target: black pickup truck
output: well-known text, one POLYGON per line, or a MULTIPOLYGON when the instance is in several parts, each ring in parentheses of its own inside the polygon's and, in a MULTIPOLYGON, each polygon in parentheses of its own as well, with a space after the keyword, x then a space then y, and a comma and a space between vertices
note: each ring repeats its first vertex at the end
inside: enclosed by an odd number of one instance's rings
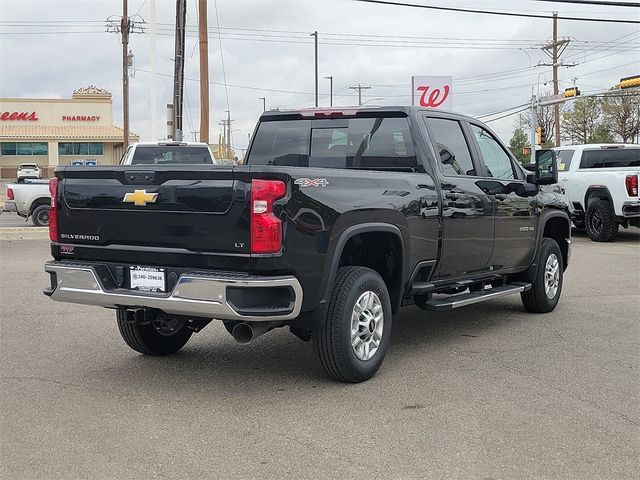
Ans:
POLYGON ((552 189, 539 186, 558 182, 554 151, 538 151, 534 174, 523 169, 491 130, 473 118, 415 107, 388 107, 267 112, 260 117, 244 165, 129 165, 113 167, 58 167, 50 184, 52 198, 50 218, 51 255, 55 258, 44 265, 52 281, 45 294, 58 301, 115 308, 121 336, 132 349, 147 355, 174 353, 213 319, 220 320, 238 342, 245 343, 274 328, 286 326, 302 340, 313 340, 324 370, 335 379, 352 383, 370 379, 380 367, 389 345, 393 315, 404 305, 415 304, 425 310, 446 310, 518 293, 529 312, 551 312, 558 302, 570 252, 570 221, 566 207, 552 189))

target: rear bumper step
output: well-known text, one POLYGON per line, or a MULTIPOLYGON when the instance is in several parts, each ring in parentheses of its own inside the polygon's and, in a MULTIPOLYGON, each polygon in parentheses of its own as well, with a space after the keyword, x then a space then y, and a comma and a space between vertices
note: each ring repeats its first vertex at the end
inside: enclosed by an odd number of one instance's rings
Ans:
POLYGON ((425 309, 435 311, 449 310, 474 304, 498 298, 505 296, 523 292, 530 289, 531 285, 527 283, 514 283, 508 285, 492 288, 478 292, 455 295, 440 299, 433 299, 425 303, 425 309))
POLYGON ((256 321, 283 321, 295 319, 299 314, 303 297, 302 289, 297 279, 292 276, 256 277, 239 276, 235 278, 227 273, 217 276, 215 272, 207 273, 181 274, 170 293, 155 293, 121 289, 106 289, 92 265, 74 265, 69 263, 52 261, 45 264, 45 271, 51 275, 52 286, 43 292, 56 301, 100 306, 109 308, 128 307, 137 307, 158 309, 170 314, 211 318, 223 320, 256 321), (264 302, 255 302, 257 298, 263 298, 264 302), (277 305, 273 304, 275 298, 277 305))

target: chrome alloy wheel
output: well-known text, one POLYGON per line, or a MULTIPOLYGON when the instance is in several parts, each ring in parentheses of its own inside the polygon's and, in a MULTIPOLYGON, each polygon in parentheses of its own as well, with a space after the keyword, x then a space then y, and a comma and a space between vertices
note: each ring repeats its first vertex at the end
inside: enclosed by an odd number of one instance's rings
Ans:
POLYGON ((553 299, 556 295, 559 287, 560 273, 560 265, 558 259, 556 255, 552 253, 548 258, 546 262, 544 278, 545 282, 545 293, 549 299, 553 299))
POLYGON ((351 319, 351 344, 355 354, 361 360, 366 361, 372 358, 378 349, 382 340, 384 321, 384 316, 382 304, 377 294, 371 291, 366 291, 359 297, 354 306, 351 319))

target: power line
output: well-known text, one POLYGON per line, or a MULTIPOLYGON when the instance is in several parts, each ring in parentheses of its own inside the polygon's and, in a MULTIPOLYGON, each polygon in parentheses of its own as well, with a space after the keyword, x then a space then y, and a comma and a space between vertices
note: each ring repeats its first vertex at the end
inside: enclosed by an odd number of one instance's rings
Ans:
MULTIPOLYGON (((357 2, 377 4, 437 10, 457 12, 464 13, 483 14, 518 17, 545 19, 552 19, 553 17, 548 15, 532 14, 499 11, 479 10, 451 7, 436 6, 430 5, 417 4, 402 2, 394 2, 386 0, 351 0, 357 2)), ((557 18, 560 20, 597 22, 608 23, 623 23, 640 24, 640 20, 609 19, 588 17, 570 17, 565 16, 557 18)))
POLYGON ((607 1, 603 0, 531 0, 533 1, 553 3, 565 3, 585 5, 617 6, 620 7, 640 7, 640 3, 634 2, 607 1))
POLYGON ((227 110, 230 110, 230 105, 228 91, 225 66, 223 50, 222 45, 222 39, 220 35, 219 17, 218 14, 217 0, 214 0, 214 6, 217 28, 218 26, 218 35, 219 45, 221 60, 221 64, 223 76, 223 80, 225 89, 226 102, 227 110))

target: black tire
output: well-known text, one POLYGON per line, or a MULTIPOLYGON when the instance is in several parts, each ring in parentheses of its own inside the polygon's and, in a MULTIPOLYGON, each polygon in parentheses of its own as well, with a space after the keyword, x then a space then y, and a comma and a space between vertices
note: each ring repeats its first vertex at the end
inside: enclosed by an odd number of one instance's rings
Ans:
POLYGON ((613 240, 618 232, 619 224, 614 221, 612 206, 607 200, 593 200, 588 205, 585 220, 587 234, 592 241, 601 242, 608 242, 613 240))
POLYGON ((49 222, 50 205, 40 205, 34 209, 31 215, 34 225, 40 227, 44 227, 48 226, 49 222))
POLYGON ((157 356, 172 354, 180 350, 187 343, 193 332, 184 325, 183 325, 170 335, 164 335, 158 332, 151 323, 141 325, 135 322, 128 322, 126 318, 126 312, 123 310, 117 310, 117 322, 122 337, 127 345, 134 350, 143 354, 157 356))
MULTIPOLYGON (((375 375, 382 363, 390 342, 392 322, 391 303, 385 283, 378 273, 368 268, 355 266, 339 268, 329 302, 326 319, 323 325, 317 327, 312 334, 314 345, 324 369, 329 376, 337 381, 355 383, 367 380, 375 375), (356 302, 366 291, 375 293, 381 305, 383 314, 380 340, 377 349, 368 360, 364 360, 358 357, 351 343, 351 318, 356 302)), ((373 336, 374 328, 370 327, 373 336)), ((363 335, 368 333, 363 329, 363 335)))
POLYGON ((527 311, 535 313, 547 313, 554 310, 559 300, 562 291, 564 266, 561 252, 557 242, 553 239, 544 237, 538 253, 536 267, 531 289, 521 293, 521 298, 524 306, 527 311), (553 297, 548 297, 546 289, 546 276, 547 262, 553 254, 558 262, 558 280, 557 289, 553 297))

